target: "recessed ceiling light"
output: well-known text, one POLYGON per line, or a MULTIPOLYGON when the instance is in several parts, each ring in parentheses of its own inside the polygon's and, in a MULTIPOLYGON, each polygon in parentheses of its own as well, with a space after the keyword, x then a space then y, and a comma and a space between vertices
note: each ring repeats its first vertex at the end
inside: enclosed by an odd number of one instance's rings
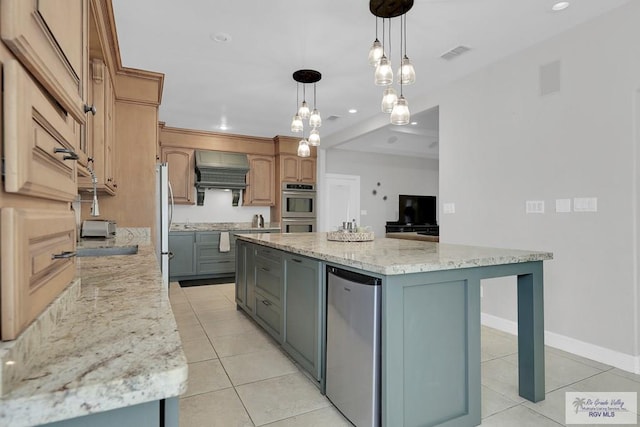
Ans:
POLYGON ((216 42, 225 43, 231 42, 232 38, 230 34, 222 32, 217 32, 219 33, 212 33, 210 34, 210 38, 216 42))
POLYGON ((565 9, 569 7, 570 3, 567 1, 561 1, 557 2, 552 6, 552 10, 555 11, 560 11, 565 9))
POLYGON ((410 124, 414 126, 418 124, 416 121, 411 122, 410 124))
POLYGON ((222 124, 217 128, 220 130, 227 130, 229 129, 227 125, 226 124, 222 124))
POLYGON ((347 111, 352 114, 358 113, 357 112, 358 110, 354 108, 352 108, 347 111))

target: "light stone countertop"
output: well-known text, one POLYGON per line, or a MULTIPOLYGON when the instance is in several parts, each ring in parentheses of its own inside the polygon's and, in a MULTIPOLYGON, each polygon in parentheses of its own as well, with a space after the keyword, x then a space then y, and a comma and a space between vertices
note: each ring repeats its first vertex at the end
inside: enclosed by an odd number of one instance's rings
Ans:
POLYGON ((46 423, 177 396, 186 391, 188 368, 166 289, 163 285, 154 250, 148 241, 148 232, 142 238, 131 233, 116 237, 114 245, 139 244, 139 253, 132 255, 78 258, 78 275, 81 280, 79 295, 46 335, 20 346, 19 339, 6 345, 23 348, 15 358, 28 364, 26 374, 0 396, 0 424, 15 427, 46 423))
POLYGON ((241 223, 173 223, 169 231, 250 231, 265 231, 280 232, 281 228, 279 223, 265 223, 265 227, 261 228, 253 227, 250 222, 245 222, 241 223))
POLYGON ((340 242, 327 240, 327 233, 286 233, 238 234, 240 239, 287 251, 301 255, 384 275, 393 275, 494 265, 509 264, 553 259, 553 253, 522 250, 480 247, 388 238, 376 238, 372 241, 362 242, 340 242))

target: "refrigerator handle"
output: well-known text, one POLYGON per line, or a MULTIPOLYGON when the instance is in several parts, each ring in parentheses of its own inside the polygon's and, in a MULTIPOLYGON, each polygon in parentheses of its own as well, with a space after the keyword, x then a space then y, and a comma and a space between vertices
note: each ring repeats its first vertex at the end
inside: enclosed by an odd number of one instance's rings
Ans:
POLYGON ((169 191, 170 201, 169 223, 169 231, 171 228, 172 224, 172 220, 174 208, 174 198, 173 194, 172 187, 169 181, 167 181, 169 191))

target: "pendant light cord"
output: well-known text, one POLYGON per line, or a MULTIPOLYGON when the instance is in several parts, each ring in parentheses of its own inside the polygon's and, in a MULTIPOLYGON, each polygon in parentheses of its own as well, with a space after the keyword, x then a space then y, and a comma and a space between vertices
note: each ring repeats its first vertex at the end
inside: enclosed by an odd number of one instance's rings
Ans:
MULTIPOLYGON (((401 89, 400 95, 402 98, 403 94, 403 66, 402 62, 403 48, 403 27, 404 29, 403 21, 403 17, 401 17, 400 24, 401 24, 400 39, 400 91, 401 89)), ((403 16, 406 17, 406 14, 403 16)))
POLYGON ((314 83, 314 103, 313 105, 315 111, 316 109, 316 83, 314 83))

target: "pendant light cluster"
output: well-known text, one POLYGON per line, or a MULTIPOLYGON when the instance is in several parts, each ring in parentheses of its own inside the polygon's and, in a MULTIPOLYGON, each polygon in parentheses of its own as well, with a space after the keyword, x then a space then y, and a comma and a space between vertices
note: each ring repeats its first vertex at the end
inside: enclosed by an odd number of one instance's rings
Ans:
POLYGON ((406 13, 413 7, 413 0, 370 0, 370 12, 376 16, 376 37, 369 51, 369 63, 376 68, 374 75, 374 83, 379 86, 387 86, 384 90, 380 109, 385 113, 390 113, 390 123, 397 125, 404 125, 410 123, 410 113, 407 100, 403 97, 403 86, 413 84, 416 78, 414 68, 406 53, 406 13), (400 97, 392 86, 394 81, 394 76, 391 61, 391 49, 392 19, 396 17, 400 17, 400 46, 398 56, 400 60, 400 65, 396 74, 396 81, 400 86, 400 97), (378 18, 382 18, 382 44, 378 38, 378 18))
POLYGON ((296 106, 300 106, 291 123, 291 131, 295 133, 303 132, 303 137, 299 143, 297 155, 301 157, 308 157, 310 154, 310 146, 316 146, 320 145, 320 135, 318 129, 322 123, 320 115, 316 107, 316 84, 321 78, 321 73, 314 70, 303 69, 293 73, 293 77, 297 84, 297 97, 296 106), (313 102, 313 110, 310 110, 306 101, 306 84, 313 84, 314 97, 313 102), (305 129, 303 120, 308 120, 308 124, 310 131, 308 141, 305 137, 305 129), (303 89, 303 102, 299 105, 299 88, 301 82, 303 89))

